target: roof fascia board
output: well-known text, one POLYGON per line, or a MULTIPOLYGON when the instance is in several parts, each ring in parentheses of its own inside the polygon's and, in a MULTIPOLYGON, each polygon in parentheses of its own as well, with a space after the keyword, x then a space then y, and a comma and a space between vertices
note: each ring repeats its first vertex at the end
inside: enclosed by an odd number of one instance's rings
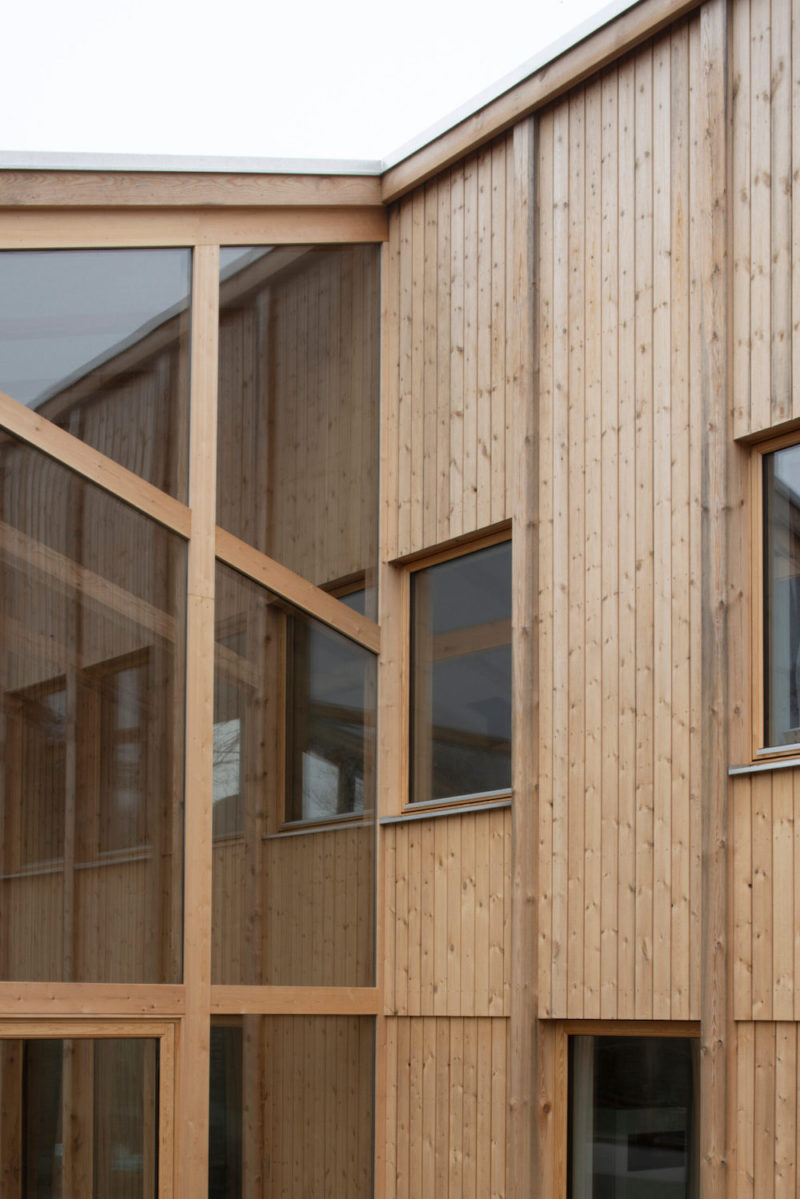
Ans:
POLYGON ((129 171, 112 165, 103 170, 90 170, 26 166, 11 169, 0 158, 0 208, 40 209, 70 207, 85 209, 98 208, 219 208, 366 207, 382 205, 379 175, 252 173, 209 173, 198 171, 129 171))
MULTIPOLYGON (((381 192, 384 203, 392 202, 576 85, 702 4, 703 0, 641 0, 608 22, 608 10, 596 16, 607 20, 587 34, 582 25, 568 40, 580 35, 581 40, 548 60, 521 81, 386 170, 382 178, 381 192)), ((544 54, 558 51, 559 43, 544 54)))

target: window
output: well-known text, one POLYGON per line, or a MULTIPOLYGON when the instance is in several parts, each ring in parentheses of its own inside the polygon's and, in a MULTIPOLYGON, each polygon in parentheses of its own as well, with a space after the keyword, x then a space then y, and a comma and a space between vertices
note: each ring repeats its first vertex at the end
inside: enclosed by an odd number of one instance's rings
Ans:
MULTIPOLYGON (((373 712, 376 687, 374 657, 367 651, 326 626, 298 615, 288 619, 286 765, 286 820, 290 822, 323 820, 364 813, 366 783, 368 809, 372 807, 372 771, 370 756, 374 719, 373 712)), ((359 596, 363 607, 362 590, 343 597, 357 611, 359 596)))
POLYGON ((756 640, 763 652, 763 721, 756 720, 757 736, 763 736, 763 744, 774 749, 800 745, 800 444, 784 444, 760 455, 763 466, 761 485, 763 512, 763 628, 756 640))
POLYGON ((511 785, 511 543, 507 540, 414 571, 411 577, 411 697, 412 803, 507 793, 511 785))
POLYGON ((696 1184, 697 1157, 694 1149, 697 1112, 694 1097, 700 1044, 696 1038, 669 1036, 575 1036, 569 1039, 569 1133, 568 1194, 575 1199, 595 1199, 610 1195, 632 1199, 651 1199, 655 1194, 665 1199, 689 1199, 700 1192, 696 1184))

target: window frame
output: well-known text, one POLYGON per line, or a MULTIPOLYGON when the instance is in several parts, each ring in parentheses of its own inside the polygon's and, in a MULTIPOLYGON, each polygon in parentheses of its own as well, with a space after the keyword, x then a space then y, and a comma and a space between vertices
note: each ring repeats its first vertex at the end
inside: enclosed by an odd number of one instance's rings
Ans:
POLYGON ((751 517, 751 594, 751 645, 750 650, 752 693, 752 740, 751 759, 753 763, 778 762, 800 756, 800 742, 784 746, 769 744, 767 739, 765 693, 768 679, 768 664, 765 653, 766 609, 765 587, 767 567, 764 492, 764 461, 767 455, 800 444, 800 433, 793 431, 764 441, 753 446, 750 469, 751 517))
MULTIPOLYGON (((413 722, 414 652, 412 646, 412 577, 421 571, 458 558, 464 558, 495 545, 512 541, 511 521, 494 529, 470 538, 416 555, 400 564, 402 568, 400 599, 403 616, 403 646, 401 667, 404 679, 402 711, 402 740, 403 754, 408 766, 403 782, 402 815, 410 815, 415 813, 436 812, 506 802, 512 798, 513 782, 507 787, 486 792, 413 800, 413 722)), ((510 616, 510 644, 513 648, 513 604, 510 616)))
POLYGON ((156 1178, 158 1199, 172 1199, 176 1182, 176 1165, 174 1135, 176 1102, 176 1057, 179 1019, 156 1019, 105 1017, 64 1017, 60 1019, 0 1016, 0 1042, 10 1040, 141 1040, 155 1040, 158 1044, 156 1079, 156 1130, 157 1152, 156 1178))
MULTIPOLYGON (((561 1146, 563 1151, 555 1156, 554 1194, 559 1199, 569 1199, 569 1120, 571 1096, 569 1086, 569 1039, 578 1036, 602 1037, 673 1038, 699 1041, 701 1036, 700 1021, 670 1020, 661 1021, 628 1019, 613 1020, 585 1019, 576 1020, 540 1021, 545 1051, 553 1060, 553 1117, 552 1134, 555 1144, 561 1146)), ((699 1108, 700 1097, 698 1093, 695 1097, 699 1108)))

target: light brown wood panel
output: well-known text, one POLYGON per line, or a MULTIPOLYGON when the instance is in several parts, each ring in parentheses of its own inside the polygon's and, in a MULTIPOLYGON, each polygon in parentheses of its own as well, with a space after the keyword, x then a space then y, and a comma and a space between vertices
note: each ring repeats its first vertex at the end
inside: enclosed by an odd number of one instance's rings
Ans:
POLYGON ((377 556, 377 439, 379 272, 375 246, 277 249, 223 279, 221 286, 218 467, 219 477, 217 520, 222 527, 318 586, 367 573, 371 584, 377 556))
POLYGON ((731 782, 730 796, 733 848, 732 883, 733 923, 732 964, 734 1017, 738 1020, 759 1021, 800 1019, 800 810, 800 771, 789 768, 735 777, 731 782))
POLYGON ((728 1193, 739 1199, 789 1199, 797 1194, 800 1139, 800 1025, 793 1022, 740 1023, 737 1027, 734 1086, 736 1095, 735 1160, 735 1178, 728 1193))
POLYGON ((386 911, 384 970, 385 1011, 390 1014, 499 1016, 508 1014, 510 975, 510 947, 507 930, 510 907, 511 813, 508 808, 394 823, 383 828, 386 911))
POLYGON ((414 1199, 421 1196, 454 1197, 471 1196, 475 1199, 498 1199, 506 1194, 508 1025, 506 1018, 424 1017, 394 1017, 386 1019, 386 1046, 387 1126, 377 1134, 385 1137, 392 1150, 386 1157, 385 1199, 414 1199))
POLYGON ((302 835, 265 837, 259 849, 246 844, 246 836, 217 840, 214 844, 212 974, 214 984, 252 984, 288 986, 371 986, 373 982, 374 907, 369 901, 374 888, 373 825, 364 824, 327 830, 321 828, 302 835), (244 875, 254 879, 247 889, 241 884, 244 875))
POLYGON ((690 238, 689 157, 698 119, 691 106, 690 79, 700 40, 700 18, 690 18, 541 115, 539 124, 537 230, 538 252, 539 484, 540 887, 539 1011, 542 1016, 582 1018, 699 1018, 700 870, 700 729, 690 714, 699 701, 700 672, 689 665, 702 643, 697 562, 702 482, 689 448, 701 444, 701 389, 690 390, 691 369, 703 351, 691 324, 691 271, 700 269, 699 242, 690 238))
POLYGON ((800 254, 792 230, 800 209, 800 190, 797 183, 800 149, 795 113, 799 96, 797 6, 790 0, 738 0, 731 8, 732 141, 731 145, 732 193, 731 216, 733 241, 732 340, 733 363, 732 386, 735 437, 755 434, 800 416, 800 390, 797 385, 800 360, 795 337, 800 310, 800 254))
POLYGON ((385 560, 400 557, 501 522, 511 516, 510 391, 506 329, 508 301, 513 164, 512 138, 507 135, 437 177, 390 209, 390 241, 399 247, 386 263, 391 310, 397 312, 398 330, 387 335, 387 349, 393 354, 386 370, 384 421, 397 431, 389 446, 393 493, 384 497, 391 510, 382 551, 385 560))

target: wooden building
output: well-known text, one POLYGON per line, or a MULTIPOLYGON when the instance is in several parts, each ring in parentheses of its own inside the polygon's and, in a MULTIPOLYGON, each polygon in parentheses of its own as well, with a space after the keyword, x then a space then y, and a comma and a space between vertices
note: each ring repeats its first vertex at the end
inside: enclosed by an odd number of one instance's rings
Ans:
POLYGON ((800 3, 788 0, 641 0, 392 165, 359 172, 0 168, 0 744, 0 1199, 35 1196, 210 1199, 520 1199, 594 1195, 783 1199, 800 1194, 800 342, 800 3))

